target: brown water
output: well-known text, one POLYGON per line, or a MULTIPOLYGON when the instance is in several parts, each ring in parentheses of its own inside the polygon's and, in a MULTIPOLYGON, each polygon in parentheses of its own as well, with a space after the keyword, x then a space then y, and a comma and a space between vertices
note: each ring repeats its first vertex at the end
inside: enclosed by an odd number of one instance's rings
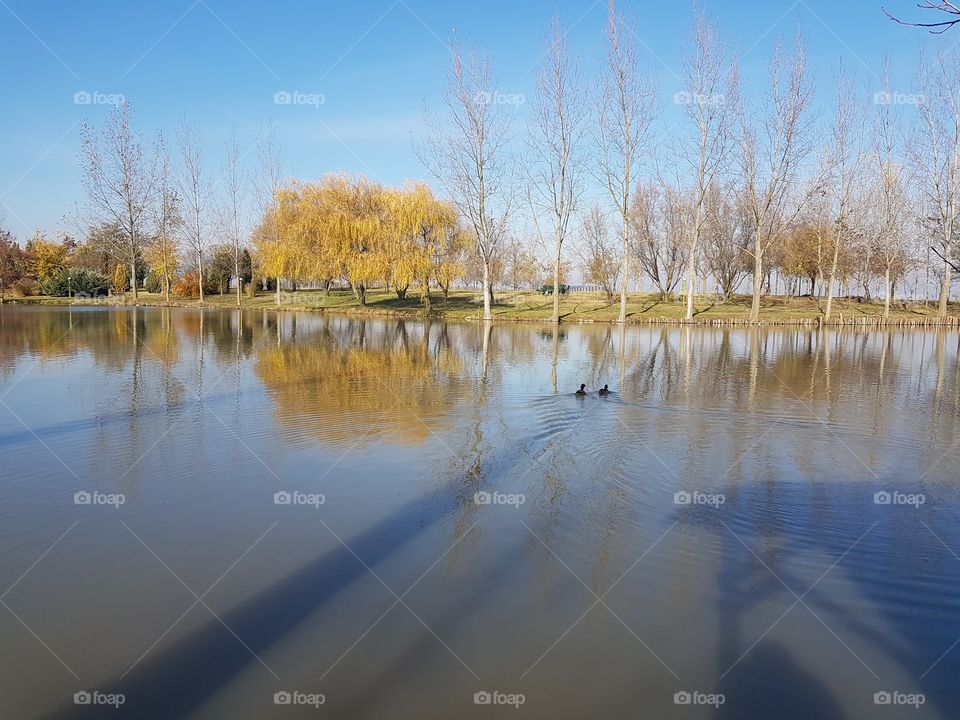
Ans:
POLYGON ((960 539, 956 441, 960 414, 960 335, 944 333, 563 326, 449 324, 262 312, 3 307, 0 321, 0 717, 395 718, 951 718, 960 716, 960 539), (497 693, 491 705, 474 703, 477 692, 497 693), (93 692, 92 704, 75 704, 74 693, 93 692), (582 381, 592 392, 583 399, 572 394, 582 381), (877 692, 890 692, 891 705, 875 703, 877 692), (594 391, 606 382, 615 392, 604 398, 594 391), (122 694, 119 710, 103 703, 122 694))

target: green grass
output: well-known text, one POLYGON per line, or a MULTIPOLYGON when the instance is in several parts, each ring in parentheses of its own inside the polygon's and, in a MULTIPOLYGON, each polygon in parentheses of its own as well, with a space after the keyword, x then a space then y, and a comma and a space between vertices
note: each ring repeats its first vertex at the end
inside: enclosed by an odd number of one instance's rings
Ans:
MULTIPOLYGON (((399 300, 394 292, 368 291, 366 306, 361 306, 349 290, 335 290, 326 295, 317 289, 282 293, 281 310, 329 311, 361 314, 423 317, 426 311, 416 292, 410 292, 405 300, 399 300)), ((492 315, 498 320, 542 322, 552 318, 552 297, 528 291, 501 291, 497 293, 492 315)), ((614 322, 619 316, 619 297, 609 301, 603 293, 570 293, 561 299, 560 314, 563 322, 614 322)), ((760 323, 814 322, 823 316, 824 300, 813 298, 790 298, 775 296, 764 298, 760 316, 760 323)), ((681 300, 664 301, 652 294, 632 293, 628 296, 627 320, 634 323, 683 321, 685 308, 681 300)), ((750 308, 750 296, 739 296, 725 303, 714 296, 696 297, 694 323, 747 322, 750 308)), ((476 291, 457 290, 444 300, 439 293, 432 296, 432 314, 437 317, 456 319, 477 319, 482 317, 482 295, 476 291)), ((847 300, 834 300, 834 320, 854 321, 880 321, 883 313, 882 303, 859 303, 847 300)), ((936 304, 931 301, 926 306, 922 303, 895 304, 889 320, 893 323, 910 322, 920 323, 936 318, 936 304)), ((134 304, 132 292, 121 296, 98 300, 71 300, 67 298, 38 297, 7 299, 7 303, 130 305, 134 304)), ((243 296, 243 306, 249 308, 277 309, 275 293, 260 292, 255 297, 243 296)), ((206 296, 204 307, 236 307, 236 296, 227 294, 206 296)), ((148 306, 166 305, 162 295, 140 291, 136 304, 148 306)), ((200 307, 196 299, 171 298, 170 306, 200 307)), ((960 319, 960 305, 953 303, 948 310, 951 318, 960 319)))

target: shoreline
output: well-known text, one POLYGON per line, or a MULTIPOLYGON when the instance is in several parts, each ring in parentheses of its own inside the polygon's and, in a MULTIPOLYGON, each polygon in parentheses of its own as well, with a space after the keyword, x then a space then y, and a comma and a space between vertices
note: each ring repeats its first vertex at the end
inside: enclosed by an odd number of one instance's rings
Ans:
MULTIPOLYGON (((443 308, 447 301, 437 299, 428 313, 416 299, 397 301, 393 298, 375 300, 367 305, 339 302, 317 304, 286 302, 278 306, 272 293, 262 293, 254 297, 244 296, 243 307, 237 308, 234 295, 216 295, 201 305, 197 299, 177 299, 167 302, 164 298, 142 293, 134 303, 132 297, 78 298, 40 296, 5 298, 1 305, 77 307, 148 307, 223 310, 268 310, 276 312, 314 312, 356 316, 483 322, 482 316, 472 308, 443 308), (383 304, 409 303, 403 307, 387 307, 383 304)), ((891 310, 890 317, 884 318, 881 313, 850 312, 850 306, 837 310, 829 322, 824 321, 822 314, 816 315, 811 306, 791 308, 790 301, 804 300, 777 296, 772 303, 762 309, 760 319, 752 322, 747 318, 745 309, 735 302, 710 305, 690 321, 679 315, 647 314, 662 301, 654 301, 650 308, 628 312, 624 325, 647 325, 721 327, 788 326, 802 327, 931 328, 960 329, 960 314, 950 314, 945 317, 903 309, 891 310), (727 315, 709 314, 718 308, 728 310, 727 315)), ((496 305, 492 322, 511 323, 553 324, 550 315, 544 317, 542 310, 548 303, 526 308, 501 303, 496 305)), ((578 309, 584 302, 580 301, 571 309, 561 312, 560 324, 598 324, 621 325, 617 317, 596 315, 595 310, 578 309)), ((635 296, 632 302, 651 303, 650 297, 635 296)), ((882 306, 868 303, 867 308, 882 311, 882 306)), ((617 304, 601 303, 604 309, 617 304)), ((669 304, 669 308, 682 309, 677 305, 669 304)), ((863 306, 844 301, 855 308, 863 306)))

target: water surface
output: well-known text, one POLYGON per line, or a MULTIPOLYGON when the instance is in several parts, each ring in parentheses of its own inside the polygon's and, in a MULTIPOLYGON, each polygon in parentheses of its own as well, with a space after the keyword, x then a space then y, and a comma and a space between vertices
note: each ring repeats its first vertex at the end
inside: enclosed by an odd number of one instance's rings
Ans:
POLYGON ((0 717, 607 718, 952 718, 960 714, 960 537, 956 467, 960 394, 957 333, 791 329, 738 329, 430 323, 314 314, 144 309, 2 307, 0 325, 0 717), (121 709, 75 705, 74 692, 123 693, 121 709), (519 709, 474 704, 477 692, 523 695, 519 709), (275 705, 277 692, 324 695, 321 707, 275 705), (877 692, 923 696, 920 708, 875 705, 877 692), (582 381, 593 391, 583 399, 572 394, 582 381), (604 398, 594 391, 606 382, 615 392, 604 398))

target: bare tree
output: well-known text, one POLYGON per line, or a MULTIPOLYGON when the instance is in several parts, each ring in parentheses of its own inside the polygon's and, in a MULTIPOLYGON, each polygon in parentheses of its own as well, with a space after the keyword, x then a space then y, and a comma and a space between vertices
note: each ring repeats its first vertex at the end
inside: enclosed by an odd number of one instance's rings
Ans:
POLYGON ((155 179, 145 156, 141 139, 132 127, 133 111, 127 101, 111 108, 104 126, 99 133, 85 122, 81 131, 84 165, 83 185, 88 199, 89 214, 94 224, 110 224, 119 229, 120 242, 111 244, 111 255, 129 267, 134 298, 137 299, 137 264, 142 258, 142 251, 147 238, 144 228, 155 179))
POLYGON ((928 215, 922 218, 937 241, 932 249, 943 262, 943 272, 939 298, 938 315, 946 317, 954 259, 957 225, 960 215, 960 79, 942 50, 934 62, 921 58, 919 69, 920 102, 918 108, 920 115, 919 129, 910 148, 912 160, 925 202, 921 205, 926 208, 928 215))
POLYGON ((587 110, 577 61, 570 52, 560 20, 557 16, 544 43, 543 54, 544 64, 537 78, 537 93, 533 109, 533 121, 529 141, 528 190, 534 221, 541 236, 539 215, 543 213, 549 217, 550 235, 553 246, 553 323, 559 323, 561 253, 563 244, 570 232, 570 222, 574 215, 583 188, 580 146, 584 131, 587 110))
POLYGON ((799 33, 793 57, 785 58, 779 41, 769 65, 770 85, 761 100, 748 109, 742 103, 740 115, 742 166, 743 200, 751 221, 753 276, 750 322, 758 321, 765 276, 764 258, 771 245, 784 235, 800 212, 806 198, 797 196, 796 190, 802 161, 810 151, 810 122, 807 116, 813 89, 806 67, 806 53, 799 33))
POLYGON ((636 187, 631 206, 630 228, 631 238, 630 248, 642 272, 648 276, 656 287, 661 300, 667 300, 681 281, 686 263, 686 241, 685 230, 689 206, 677 190, 666 185, 662 192, 652 183, 636 187))
POLYGON ((622 15, 617 13, 613 0, 609 0, 604 68, 599 101, 598 138, 602 157, 603 182, 615 205, 621 232, 623 251, 620 279, 620 309, 618 322, 626 322, 627 291, 630 279, 630 254, 629 249, 633 194, 633 182, 655 114, 656 87, 651 73, 639 71, 633 30, 622 15))
POLYGON ((836 86, 836 103, 834 124, 831 133, 831 146, 828 150, 831 173, 831 194, 833 210, 833 245, 827 287, 827 297, 823 320, 829 321, 831 317, 838 265, 841 253, 845 252, 852 230, 855 200, 854 193, 863 190, 861 169, 863 165, 862 143, 864 116, 860 109, 853 81, 846 76, 841 65, 836 86))
POLYGON ((474 231, 477 244, 477 254, 482 266, 484 320, 492 320, 493 286, 493 267, 499 243, 506 234, 513 203, 513 193, 510 180, 509 131, 508 105, 502 102, 494 81, 488 57, 480 50, 471 50, 466 57, 458 46, 452 46, 447 86, 443 95, 448 122, 442 123, 425 113, 428 135, 425 146, 416 149, 421 162, 439 181, 474 231))
POLYGON ((684 89, 674 97, 684 108, 688 124, 682 147, 678 153, 677 167, 684 167, 694 180, 691 222, 688 236, 686 292, 686 320, 693 318, 698 253, 709 222, 708 195, 716 183, 730 155, 731 141, 731 124, 735 117, 734 112, 739 70, 704 13, 700 10, 696 17, 683 59, 684 89))
POLYGON ((234 273, 236 280, 236 298, 238 308, 242 305, 242 281, 240 265, 244 246, 244 234, 243 227, 245 223, 244 212, 247 182, 244 171, 240 164, 241 155, 236 136, 236 128, 232 127, 231 132, 225 142, 225 160, 223 175, 226 196, 221 215, 225 238, 232 249, 234 258, 234 273))
POLYGON ((182 174, 179 180, 179 193, 184 205, 184 222, 183 227, 185 239, 192 253, 196 266, 198 277, 200 302, 203 303, 204 297, 203 285, 204 253, 209 241, 209 219, 211 186, 205 172, 199 131, 191 127, 184 121, 178 131, 178 140, 182 165, 182 174))
MULTIPOLYGON (((901 136, 900 128, 892 102, 879 103, 872 125, 873 185, 870 197, 872 240, 882 264, 884 276, 884 318, 889 317, 894 279, 904 272, 910 251, 910 234, 908 230, 908 200, 904 181, 905 165, 896 155, 901 136)), ((891 99, 889 68, 885 61, 882 98, 891 99)))
POLYGON ((706 213, 707 219, 704 231, 704 256, 707 269, 715 278, 721 290, 724 300, 730 301, 737 287, 750 271, 748 250, 751 241, 749 219, 732 188, 714 184, 708 192, 706 200, 706 213))
POLYGON ((152 209, 153 214, 155 261, 162 273, 164 296, 167 303, 170 299, 170 287, 177 247, 175 235, 181 224, 179 196, 174 186, 170 154, 162 134, 158 134, 154 152, 154 162, 156 170, 156 197, 152 209))
POLYGON ((599 285, 606 295, 607 299, 612 302, 622 267, 621 249, 610 235, 608 221, 599 205, 593 205, 582 220, 582 246, 579 253, 583 266, 583 276, 585 281, 599 285))
MULTIPOLYGON (((258 132, 256 142, 258 161, 258 171, 251 177, 252 191, 257 204, 257 209, 265 224, 261 230, 271 234, 275 240, 279 230, 274 221, 275 217, 270 211, 284 180, 284 165, 281 147, 275 131, 275 124, 264 130, 258 132)), ((281 303, 280 277, 276 281, 276 303, 279 307, 281 303)))
POLYGON ((928 28, 932 34, 942 34, 960 22, 960 5, 948 0, 924 0, 916 6, 921 9, 932 10, 954 17, 950 19, 930 22, 914 22, 904 21, 892 15, 883 7, 883 11, 889 18, 900 24, 905 25, 928 28))

